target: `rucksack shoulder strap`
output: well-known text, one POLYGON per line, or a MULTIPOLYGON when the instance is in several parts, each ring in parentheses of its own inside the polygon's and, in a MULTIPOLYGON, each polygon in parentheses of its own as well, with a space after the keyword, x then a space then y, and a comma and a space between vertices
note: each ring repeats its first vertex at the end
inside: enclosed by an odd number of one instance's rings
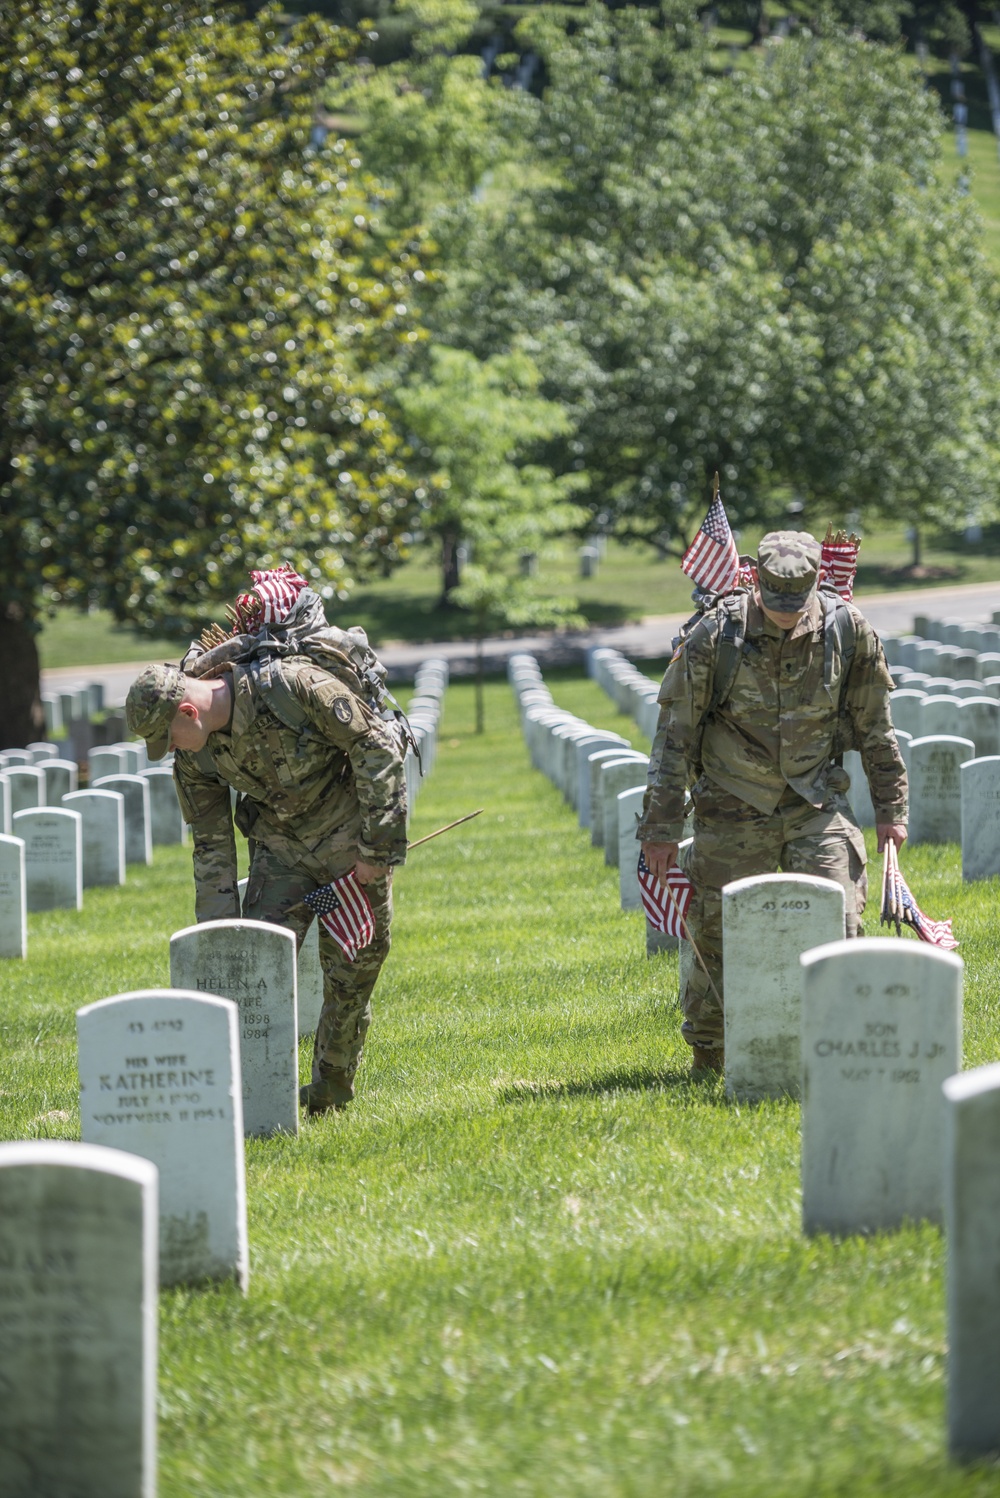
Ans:
POLYGON ((708 712, 712 712, 726 701, 735 681, 746 638, 748 595, 744 592, 738 592, 721 599, 717 606, 717 614, 720 624, 717 640, 713 686, 708 712))
POLYGON ((840 689, 842 693, 848 677, 856 649, 857 627, 852 609, 840 595, 832 592, 821 591, 819 595, 824 614, 824 686, 831 699, 833 695, 832 688, 835 661, 839 659, 842 663, 840 689))

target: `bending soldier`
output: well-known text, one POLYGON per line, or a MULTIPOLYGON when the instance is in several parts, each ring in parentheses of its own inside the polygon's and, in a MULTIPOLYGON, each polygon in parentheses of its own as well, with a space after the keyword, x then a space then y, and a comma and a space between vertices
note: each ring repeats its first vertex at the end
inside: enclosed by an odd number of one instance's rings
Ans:
MULTIPOLYGON (((701 618, 675 652, 660 689, 660 716, 651 755, 647 792, 637 832, 649 870, 662 881, 676 858, 683 831, 685 791, 689 789, 694 803, 694 842, 687 868, 694 890, 686 924, 723 999, 721 887, 735 879, 782 870, 833 879, 845 889, 847 936, 858 936, 867 893, 864 841, 845 794, 850 782, 839 760, 845 748, 859 749, 875 809, 879 850, 889 837, 900 847, 906 836, 907 778, 889 715, 890 677, 878 637, 858 609, 817 586, 822 548, 805 532, 774 532, 764 537, 759 547, 757 591, 724 597, 701 618)), ((682 1001, 684 1038, 693 1049, 693 1069, 723 1069, 724 1015, 701 966, 693 964, 682 1001)))
POLYGON ((235 664, 214 680, 191 677, 171 665, 146 667, 127 693, 126 718, 130 729, 146 739, 151 760, 175 749, 174 774, 183 814, 193 831, 197 921, 239 917, 236 853, 230 787, 240 792, 235 821, 250 840, 251 862, 242 915, 290 927, 300 945, 313 917, 302 897, 354 868, 374 911, 375 937, 350 960, 321 925, 320 955, 324 978, 324 1003, 315 1038, 312 1081, 299 1095, 311 1114, 345 1106, 354 1097, 354 1081, 371 1019, 371 995, 390 946, 392 866, 404 863, 406 848, 406 801, 402 741, 395 725, 382 719, 366 701, 361 682, 347 669, 335 675, 301 654, 280 660, 281 704, 268 691, 269 675, 255 663, 235 664))

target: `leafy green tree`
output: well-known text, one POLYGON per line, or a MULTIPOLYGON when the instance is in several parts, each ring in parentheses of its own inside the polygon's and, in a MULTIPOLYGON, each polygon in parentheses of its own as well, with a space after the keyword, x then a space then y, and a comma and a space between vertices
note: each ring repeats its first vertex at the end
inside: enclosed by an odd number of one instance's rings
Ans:
POLYGON ((815 505, 927 516, 957 503, 974 512, 992 507, 997 419, 997 288, 984 261, 975 213, 942 180, 939 110, 898 51, 846 36, 800 36, 730 78, 714 71, 694 7, 675 0, 659 26, 648 13, 594 7, 572 37, 549 20, 533 24, 532 40, 545 53, 551 82, 532 127, 533 168, 503 216, 485 208, 470 224, 464 261, 479 270, 445 289, 442 304, 467 345, 481 354, 529 334, 546 395, 562 401, 573 430, 548 448, 553 468, 587 475, 580 497, 603 525, 678 552, 700 518, 714 467, 737 522, 773 521, 776 491, 802 490, 815 505))
POLYGON ((469 352, 437 345, 430 347, 427 378, 414 380, 396 394, 407 423, 413 453, 409 468, 422 479, 416 495, 421 504, 421 527, 438 544, 442 573, 442 603, 451 603, 461 581, 458 552, 462 542, 470 543, 480 564, 488 551, 493 567, 498 559, 516 560, 522 550, 536 550, 550 537, 568 529, 583 518, 570 497, 580 482, 572 475, 556 477, 546 465, 530 461, 531 448, 567 430, 570 422, 559 405, 538 395, 539 373, 530 357, 519 349, 479 361, 469 352))
POLYGON ((387 403, 398 359, 418 340, 411 303, 423 277, 423 246, 415 236, 390 237, 380 224, 380 191, 343 140, 317 152, 308 145, 315 101, 326 76, 352 52, 357 38, 316 19, 281 28, 266 10, 250 22, 185 0, 70 0, 61 7, 10 0, 0 11, 0 683, 5 705, 0 744, 20 743, 39 733, 38 664, 32 635, 50 603, 98 604, 144 628, 180 630, 212 611, 241 584, 246 566, 291 560, 322 589, 343 597, 354 575, 393 561, 412 514, 412 491, 387 403))

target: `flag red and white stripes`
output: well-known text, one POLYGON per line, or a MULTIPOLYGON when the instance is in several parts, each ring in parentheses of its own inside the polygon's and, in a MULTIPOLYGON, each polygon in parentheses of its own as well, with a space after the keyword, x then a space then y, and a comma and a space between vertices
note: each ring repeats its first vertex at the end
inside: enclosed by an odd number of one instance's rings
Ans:
POLYGON ((685 552, 681 564, 681 570, 705 591, 719 593, 729 592, 735 587, 740 571, 739 555, 720 496, 717 493, 697 535, 685 552))
POLYGON ((883 901, 880 924, 896 925, 898 935, 902 924, 909 926, 921 940, 945 950, 956 950, 959 944, 952 931, 952 920, 933 921, 920 910, 899 868, 898 853, 892 841, 887 844, 883 880, 883 901))
POLYGON ((821 562, 820 581, 829 581, 847 602, 851 602, 853 595, 853 587, 858 563, 859 541, 848 541, 843 543, 824 541, 821 549, 822 555, 821 562))
POLYGON ((316 914, 322 926, 338 944, 349 962, 355 960, 359 952, 373 940, 375 929, 374 913, 367 895, 352 870, 344 875, 306 895, 304 901, 316 914))
POLYGON ((296 573, 290 564, 286 563, 276 569, 251 571, 253 591, 261 601, 262 607, 261 623, 274 624, 283 622, 302 589, 308 586, 306 580, 296 573))
POLYGON ((693 893, 693 888, 687 875, 676 864, 667 871, 666 887, 651 873, 640 850, 638 865, 638 879, 641 897, 647 921, 655 929, 671 936, 686 937, 685 920, 693 893))

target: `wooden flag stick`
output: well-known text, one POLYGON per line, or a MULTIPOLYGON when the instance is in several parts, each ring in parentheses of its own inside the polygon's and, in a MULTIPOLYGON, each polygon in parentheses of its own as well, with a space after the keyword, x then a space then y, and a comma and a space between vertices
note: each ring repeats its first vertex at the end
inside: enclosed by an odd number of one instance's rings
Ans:
POLYGON ((407 844, 407 849, 410 850, 482 814, 483 807, 473 812, 465 815, 454 821, 414 841, 407 844))
POLYGON ((673 907, 680 927, 684 934, 684 939, 688 941, 704 973, 721 1011, 723 1010, 723 1001, 697 945, 691 937, 688 930, 687 924, 680 909, 669 882, 664 882, 661 887, 665 889, 673 907))
POLYGON ((889 885, 889 848, 891 840, 887 838, 883 853, 883 860, 880 915, 880 924, 887 924, 890 918, 887 908, 887 900, 889 885))
POLYGON ((713 481, 713 501, 718 499, 720 491, 720 480, 718 471, 715 471, 713 481))

